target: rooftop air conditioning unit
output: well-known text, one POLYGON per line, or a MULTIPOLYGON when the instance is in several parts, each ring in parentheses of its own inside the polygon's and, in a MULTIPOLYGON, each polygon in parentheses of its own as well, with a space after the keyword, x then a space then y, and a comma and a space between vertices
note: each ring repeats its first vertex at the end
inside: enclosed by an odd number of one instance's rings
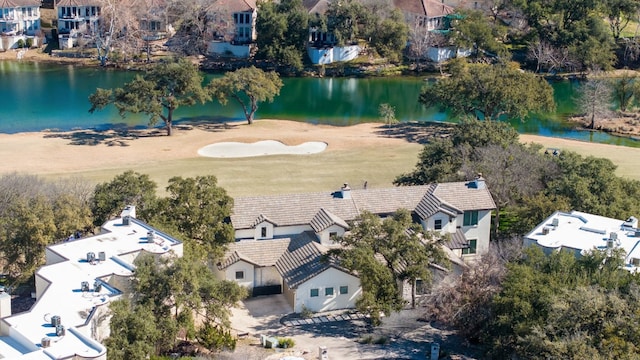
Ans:
POLYGON ((632 258, 631 261, 632 265, 637 267, 640 266, 640 258, 632 258))
POLYGON ((106 253, 103 251, 102 251, 98 253, 98 257, 99 261, 100 261, 102 262, 106 260, 106 253))
POLYGON ((51 343, 51 339, 49 337, 45 337, 41 339, 41 346, 42 348, 46 348, 50 347, 51 343))
POLYGON ((610 239, 615 241, 615 239, 616 241, 618 237, 616 232, 611 232, 610 235, 610 239))
POLYGON ((554 218, 552 221, 552 226, 557 227, 559 224, 559 220, 558 218, 554 218))
POLYGON ((150 243, 154 243, 155 239, 155 231, 151 230, 147 232, 147 242, 150 243))
POLYGON ((613 248, 615 244, 615 241, 612 239, 607 239, 607 248, 613 248))
POLYGON ((547 227, 543 227, 542 232, 543 235, 545 235, 549 234, 550 229, 547 227))
POLYGON ((94 252, 87 252, 86 257, 87 262, 91 263, 92 262, 96 260, 96 257, 94 252))
POLYGON ((128 215, 126 215, 122 217, 122 225, 126 226, 130 225, 130 216, 128 215))
POLYGON ((60 316, 56 315, 55 315, 51 317, 51 324, 54 328, 55 327, 61 324, 61 320, 60 316))
POLYGON ((66 332, 64 326, 62 325, 57 325, 56 328, 56 336, 64 336, 66 332))
POLYGON ((96 280, 94 283, 94 292, 100 292, 102 287, 102 283, 100 281, 96 280))
POLYGON ((81 291, 84 292, 88 292, 90 290, 90 286, 88 281, 82 281, 81 284, 81 291))

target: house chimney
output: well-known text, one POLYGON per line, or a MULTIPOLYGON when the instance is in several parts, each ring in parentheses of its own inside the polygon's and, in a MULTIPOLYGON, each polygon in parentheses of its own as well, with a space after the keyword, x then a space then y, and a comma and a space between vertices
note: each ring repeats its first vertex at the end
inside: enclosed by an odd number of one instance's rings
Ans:
POLYGON ((343 199, 351 199, 351 189, 348 184, 349 183, 345 183, 341 189, 341 194, 343 199))
POLYGON ((485 180, 482 176, 482 173, 478 173, 474 181, 475 188, 478 189, 485 189, 485 180))

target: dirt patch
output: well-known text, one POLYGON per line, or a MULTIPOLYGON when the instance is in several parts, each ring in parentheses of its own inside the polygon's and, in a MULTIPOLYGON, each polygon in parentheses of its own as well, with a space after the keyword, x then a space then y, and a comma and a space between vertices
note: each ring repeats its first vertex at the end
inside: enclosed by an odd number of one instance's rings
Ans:
MULTIPOLYGON (((593 130, 603 131, 614 135, 631 137, 640 139, 640 114, 636 113, 622 112, 618 112, 614 116, 600 119, 596 119, 594 128, 593 130)), ((590 129, 591 119, 583 116, 579 116, 577 117, 570 117, 569 120, 577 124, 582 128, 586 129, 590 129)))

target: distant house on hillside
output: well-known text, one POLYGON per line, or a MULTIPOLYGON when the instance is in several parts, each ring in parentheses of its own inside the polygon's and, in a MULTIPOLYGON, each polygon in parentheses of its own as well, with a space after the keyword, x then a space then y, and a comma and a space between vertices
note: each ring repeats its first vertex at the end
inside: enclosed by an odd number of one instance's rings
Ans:
POLYGON ((38 39, 33 36, 41 31, 40 20, 40 1, 36 0, 0 0, 0 50, 6 50, 17 47, 17 43, 21 40, 26 41, 27 38, 31 38, 35 46, 38 39))
MULTIPOLYGON (((355 59, 363 49, 357 44, 346 44, 338 46, 337 41, 332 29, 323 30, 316 26, 310 26, 309 31, 309 40, 307 48, 307 52, 310 59, 313 64, 329 64, 334 62, 349 61, 355 59)), ((312 16, 318 16, 325 15, 329 7, 329 0, 304 0, 303 5, 312 16)))
POLYGON ((59 44, 61 49, 69 48, 78 45, 78 38, 85 36, 89 37, 95 34, 99 31, 99 27, 101 11, 100 2, 95 0, 60 0, 57 5, 58 11, 58 24, 59 44))
POLYGON ((446 16, 454 13, 454 8, 436 0, 394 0, 393 3, 395 7, 401 10, 405 17, 406 22, 411 27, 417 26, 423 28, 428 31, 439 30, 444 29, 446 24, 446 16))
POLYGON ((208 47, 209 54, 214 55, 227 55, 242 58, 247 58, 251 55, 252 45, 257 36, 255 27, 257 16, 257 6, 255 0, 220 0, 212 3, 207 12, 212 24, 210 28, 212 39, 208 47))
POLYGON ((173 29, 168 21, 167 10, 167 4, 165 0, 146 0, 144 5, 145 13, 140 17, 139 24, 139 28, 142 33, 142 39, 146 41, 151 41, 163 39, 169 36, 173 35, 173 29))
POLYGON ((332 261, 322 262, 321 258, 328 250, 339 245, 334 242, 334 238, 343 236, 350 228, 349 223, 357 218, 364 210, 383 217, 391 215, 400 209, 408 209, 424 229, 447 234, 450 239, 446 245, 449 254, 457 259, 472 260, 488 251, 491 214, 495 204, 481 177, 473 181, 375 189, 371 188, 353 189, 346 185, 336 192, 293 194, 240 198, 234 199, 234 209, 231 221, 235 231, 236 242, 230 246, 223 260, 217 265, 219 277, 237 282, 251 289, 254 295, 284 293, 296 312, 300 312, 303 306, 313 311, 323 311, 353 307, 362 290, 357 275, 341 267, 339 263, 332 261))

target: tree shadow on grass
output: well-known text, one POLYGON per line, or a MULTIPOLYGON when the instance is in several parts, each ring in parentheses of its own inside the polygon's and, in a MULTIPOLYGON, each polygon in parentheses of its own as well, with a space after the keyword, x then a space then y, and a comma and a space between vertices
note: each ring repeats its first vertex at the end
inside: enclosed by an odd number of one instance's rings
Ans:
POLYGON ((406 122, 390 125, 386 125, 382 124, 377 127, 376 135, 392 138, 404 139, 407 141, 421 144, 425 144, 436 138, 446 138, 451 135, 454 125, 446 123, 432 122, 406 122))
POLYGON ((164 136, 166 133, 164 129, 158 128, 146 128, 142 129, 134 128, 112 128, 110 129, 87 129, 68 132, 57 132, 47 133, 43 138, 62 138, 70 141, 69 145, 77 145, 94 146, 103 144, 109 146, 129 146, 129 142, 140 138, 164 136))
MULTIPOLYGON (((89 129, 83 129, 66 132, 51 131, 45 134, 43 138, 62 138, 70 141, 68 145, 76 145, 95 146, 99 145, 116 146, 124 147, 129 146, 130 142, 140 138, 157 137, 166 136, 166 130, 164 126, 154 127, 138 126, 134 127, 122 124, 110 124, 106 126, 89 129)), ((174 122, 173 129, 181 131, 188 131, 196 128, 204 131, 215 132, 220 132, 233 129, 240 124, 234 119, 218 117, 201 117, 182 118, 174 122)))

